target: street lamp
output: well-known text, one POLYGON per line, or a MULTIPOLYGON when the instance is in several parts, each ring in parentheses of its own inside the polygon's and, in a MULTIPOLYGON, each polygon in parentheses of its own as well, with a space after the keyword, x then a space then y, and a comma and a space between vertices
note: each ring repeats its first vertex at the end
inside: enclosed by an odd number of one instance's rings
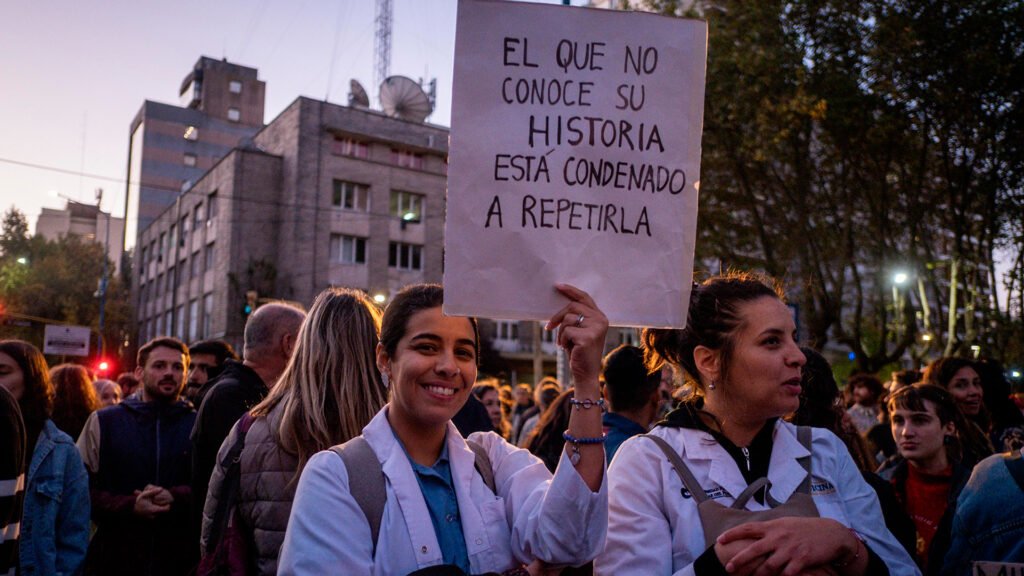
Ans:
POLYGON ((382 293, 378 293, 373 296, 373 300, 378 304, 382 304, 386 301, 386 297, 387 296, 382 293))
POLYGON ((908 274, 904 272, 900 271, 893 274, 893 283, 898 286, 901 286, 907 282, 908 278, 908 274))
POLYGON ((21 256, 23 257, 18 257, 16 260, 17 263, 23 265, 27 265, 28 261, 27 257, 21 256))

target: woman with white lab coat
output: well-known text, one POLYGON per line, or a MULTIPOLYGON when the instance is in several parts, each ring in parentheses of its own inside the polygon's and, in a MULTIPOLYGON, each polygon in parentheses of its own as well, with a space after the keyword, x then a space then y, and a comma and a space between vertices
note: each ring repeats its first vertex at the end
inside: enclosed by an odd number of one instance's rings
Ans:
POLYGON ((391 390, 391 400, 362 432, 384 474, 386 498, 376 543, 365 513, 349 490, 353 481, 343 459, 333 451, 322 452, 311 459, 301 475, 280 559, 279 574, 405 574, 442 565, 470 574, 513 572, 531 564, 580 565, 594 558, 603 547, 608 518, 598 379, 607 321, 588 294, 567 285, 556 286, 569 302, 548 322, 548 329, 559 327, 559 343, 567 349, 578 404, 566 432, 566 449, 554 477, 539 459, 511 445, 494 433, 476 433, 469 437, 486 451, 495 490, 491 491, 475 464, 475 455, 450 420, 467 399, 476 377, 478 341, 475 319, 442 316, 443 290, 437 285, 408 286, 394 298, 384 313, 377 363, 391 390))
POLYGON ((805 360, 795 341, 795 323, 777 288, 765 279, 744 273, 728 273, 694 287, 685 330, 645 330, 643 340, 652 369, 667 361, 683 369, 697 393, 649 434, 665 444, 646 436, 634 437, 621 446, 609 470, 610 521, 607 547, 595 562, 595 575, 739 574, 839 574, 845 576, 919 574, 912 560, 886 529, 875 493, 864 481, 841 441, 826 430, 795 427, 779 419, 799 406, 801 368, 805 360))

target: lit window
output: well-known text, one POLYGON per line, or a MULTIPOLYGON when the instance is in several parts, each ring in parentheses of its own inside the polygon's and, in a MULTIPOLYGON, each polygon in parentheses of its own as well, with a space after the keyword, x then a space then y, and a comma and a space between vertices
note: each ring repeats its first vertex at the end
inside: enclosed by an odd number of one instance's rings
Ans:
POLYGON ((331 234, 330 259, 333 262, 351 264, 366 264, 366 238, 336 234, 331 234))
POLYGON ((411 222, 419 222, 422 218, 424 195, 405 191, 392 190, 390 197, 390 214, 404 221, 411 222))
POLYGON ((424 160, 423 155, 399 149, 392 149, 393 159, 394 163, 401 167, 417 169, 423 169, 424 160))
POLYGON ((368 158, 368 148, 366 143, 347 138, 335 137, 332 143, 331 150, 332 154, 339 155, 350 156, 358 158, 368 158))
POLYGON ((196 166, 197 162, 197 155, 189 153, 185 153, 183 159, 184 165, 187 166, 192 167, 196 166))
POLYGON ((422 270, 422 246, 397 242, 391 242, 389 248, 389 267, 405 270, 422 270))
POLYGON ((190 141, 194 141, 198 139, 198 129, 194 126, 189 126, 186 130, 184 134, 184 138, 190 141))
POLYGON ((229 82, 229 90, 231 93, 238 94, 242 91, 242 85, 240 81, 233 80, 229 82))
POLYGON ((364 185, 338 180, 334 180, 332 200, 332 205, 338 207, 350 210, 356 210, 365 212, 369 210, 368 195, 368 188, 364 185))
POLYGON ((237 122, 240 120, 240 111, 236 108, 232 108, 234 107, 228 109, 227 114, 228 121, 237 122))

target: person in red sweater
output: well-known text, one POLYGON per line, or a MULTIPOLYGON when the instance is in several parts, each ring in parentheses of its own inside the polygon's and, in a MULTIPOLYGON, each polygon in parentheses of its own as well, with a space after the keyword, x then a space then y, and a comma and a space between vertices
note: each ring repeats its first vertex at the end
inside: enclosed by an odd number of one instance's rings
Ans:
POLYGON ((969 476, 972 463, 964 463, 962 459, 963 449, 960 439, 967 423, 949 392, 935 385, 918 384, 897 390, 888 401, 893 436, 897 442, 898 455, 884 464, 878 474, 892 482, 898 498, 917 529, 917 560, 926 574, 937 574, 941 568, 944 554, 949 547, 952 523, 957 498, 969 476))

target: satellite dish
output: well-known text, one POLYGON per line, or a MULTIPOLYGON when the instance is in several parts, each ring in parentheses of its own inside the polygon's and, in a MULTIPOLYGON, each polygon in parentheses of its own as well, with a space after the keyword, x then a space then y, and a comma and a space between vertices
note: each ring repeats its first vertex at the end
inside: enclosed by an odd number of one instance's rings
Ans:
POLYGON ((423 122, 432 111, 432 107, 429 97, 417 82, 403 76, 392 76, 385 79, 380 86, 380 102, 383 110, 388 116, 416 122, 423 122))
POLYGON ((365 108, 369 108, 370 105, 367 93, 363 86, 355 79, 351 79, 350 82, 349 105, 350 106, 365 108))

